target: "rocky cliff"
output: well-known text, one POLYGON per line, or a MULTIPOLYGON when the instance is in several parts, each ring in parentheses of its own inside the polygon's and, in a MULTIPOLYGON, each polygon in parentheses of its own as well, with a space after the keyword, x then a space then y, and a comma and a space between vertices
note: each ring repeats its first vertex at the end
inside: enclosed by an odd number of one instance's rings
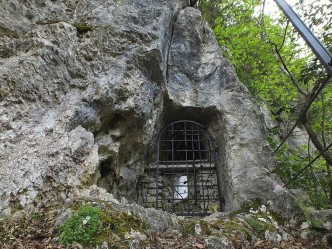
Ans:
POLYGON ((233 210, 246 200, 258 197, 268 199, 272 196, 273 182, 278 180, 271 172, 274 167, 273 157, 265 137, 260 110, 248 91, 238 80, 231 64, 222 55, 214 35, 204 22, 199 10, 189 7, 189 0, 92 0, 86 1, 42 0, 20 1, 0 1, 0 212, 10 213, 18 208, 46 206, 56 202, 62 202, 95 184, 111 193, 117 198, 125 197, 131 202, 136 202, 139 189, 139 181, 145 168, 156 160, 156 139, 161 128, 173 121, 184 119, 197 121, 209 129, 218 144, 222 192, 226 202, 226 210, 233 210))

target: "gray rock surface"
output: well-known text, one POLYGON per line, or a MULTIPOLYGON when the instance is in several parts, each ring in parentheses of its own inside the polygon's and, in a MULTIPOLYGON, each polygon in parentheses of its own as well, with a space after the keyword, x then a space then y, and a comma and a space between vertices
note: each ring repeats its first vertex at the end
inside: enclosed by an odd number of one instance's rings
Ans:
POLYGON ((175 108, 198 108, 191 114, 210 130, 217 141, 220 150, 220 170, 223 181, 222 187, 226 201, 226 210, 231 210, 238 207, 245 200, 257 197, 266 198, 273 189, 273 182, 278 181, 271 171, 274 167, 274 162, 271 150, 266 141, 261 112, 246 88, 239 82, 231 65, 222 55, 218 44, 211 31, 203 21, 199 11, 192 8, 181 10, 176 22, 170 50, 170 57, 168 70, 169 80, 166 84, 168 95, 175 108))
POLYGON ((271 151, 266 141, 261 112, 248 91, 238 80, 232 66, 222 55, 212 32, 203 21, 199 11, 188 7, 188 0, 146 0, 106 1, 100 0, 78 1, 25 1, 0 1, 0 209, 0 213, 35 206, 47 206, 57 202, 62 202, 94 184, 102 187, 119 199, 124 196, 129 202, 136 202, 140 179, 146 166, 155 161, 156 139, 160 129, 172 121, 183 119, 192 119, 206 126, 216 139, 219 149, 219 170, 222 184, 221 188, 226 200, 226 210, 235 210, 246 200, 258 197, 268 199, 272 194, 273 182, 278 180, 272 173, 274 163, 271 151))
POLYGON ((330 231, 332 228, 332 209, 328 209, 326 210, 317 210, 312 213, 312 215, 316 222, 316 226, 319 228, 325 229, 330 231))
POLYGON ((147 233, 164 232, 168 229, 180 229, 179 221, 176 215, 152 208, 145 208, 137 204, 124 204, 120 203, 115 199, 113 195, 106 192, 105 190, 94 185, 90 186, 92 187, 83 190, 76 193, 76 197, 68 200, 63 207, 59 214, 55 223, 55 227, 58 227, 70 218, 73 214, 72 206, 81 206, 84 204, 91 204, 105 208, 105 204, 110 204, 114 209, 128 213, 134 214, 140 219, 148 224, 148 228, 147 233))
POLYGON ((225 237, 215 236, 210 236, 204 240, 206 244, 208 249, 234 249, 234 248, 231 241, 225 237))

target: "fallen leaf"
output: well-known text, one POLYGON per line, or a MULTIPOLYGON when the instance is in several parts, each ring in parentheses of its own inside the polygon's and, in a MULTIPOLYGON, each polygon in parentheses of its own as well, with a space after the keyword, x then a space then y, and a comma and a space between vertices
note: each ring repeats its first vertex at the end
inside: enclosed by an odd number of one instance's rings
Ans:
POLYGON ((258 240, 253 246, 257 246, 261 244, 262 243, 264 242, 262 240, 258 240))
POLYGON ((205 247, 205 245, 200 243, 196 243, 194 246, 197 248, 202 249, 206 248, 205 247))

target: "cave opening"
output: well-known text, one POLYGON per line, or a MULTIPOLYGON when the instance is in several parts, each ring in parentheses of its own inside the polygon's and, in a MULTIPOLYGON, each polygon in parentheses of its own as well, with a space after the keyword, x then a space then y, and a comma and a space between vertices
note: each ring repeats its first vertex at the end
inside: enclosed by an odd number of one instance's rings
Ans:
POLYGON ((202 216, 211 214, 214 211, 222 211, 223 207, 218 170, 217 149, 216 143, 210 132, 203 126, 195 121, 185 120, 179 120, 171 123, 162 129, 158 137, 157 146, 157 159, 155 165, 151 166, 145 170, 145 180, 143 184, 143 204, 147 207, 152 207, 184 216, 202 216))
POLYGON ((116 173, 113 166, 113 161, 111 157, 109 157, 100 163, 99 168, 100 177, 98 178, 97 182, 97 186, 105 189, 109 192, 111 192, 112 189, 116 179, 116 173))

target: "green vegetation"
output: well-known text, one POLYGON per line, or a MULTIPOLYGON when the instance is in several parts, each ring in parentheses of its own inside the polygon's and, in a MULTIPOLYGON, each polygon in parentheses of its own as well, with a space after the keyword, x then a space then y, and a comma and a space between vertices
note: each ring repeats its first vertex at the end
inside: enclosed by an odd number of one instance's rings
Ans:
POLYGON ((197 219, 193 218, 194 219, 184 219, 179 221, 182 231, 183 235, 186 237, 195 235, 195 226, 198 225, 200 226, 202 235, 211 235, 211 229, 208 223, 205 221, 201 219, 197 219))
MULTIPOLYGON (((277 126, 269 131, 268 141, 275 150, 297 119, 305 106, 309 103, 316 90, 327 80, 327 73, 308 47, 298 41, 302 39, 282 14, 272 18, 264 13, 265 1, 253 0, 200 0, 198 6, 213 29, 224 55, 232 62, 239 78, 248 88, 260 104, 268 107, 272 114, 277 126)), ((276 152, 277 165, 276 172, 290 188, 301 188, 306 190, 310 197, 310 204, 318 208, 332 208, 332 156, 330 152, 326 153, 302 174, 298 175, 301 170, 332 141, 332 107, 329 100, 332 100, 332 84, 328 84, 311 106, 309 110, 300 121, 299 127, 308 134, 306 142, 302 137, 302 144, 287 143, 276 152)), ((331 4, 326 2, 304 1, 300 0, 296 7, 300 14, 310 27, 316 28, 317 34, 331 52, 332 50, 332 31, 328 25, 331 21, 332 11, 331 4)), ((301 136, 295 132, 292 137, 301 136)))
POLYGON ((81 22, 77 22, 72 25, 77 29, 77 34, 79 35, 83 35, 85 33, 93 30, 93 26, 89 25, 84 21, 79 21, 81 22))
POLYGON ((255 198, 257 199, 247 201, 241 205, 241 208, 231 213, 232 218, 233 217, 238 214, 245 213, 250 213, 248 212, 252 209, 256 209, 255 210, 259 208, 263 203, 261 199, 259 198, 255 198))
POLYGON ((257 236, 263 238, 265 231, 269 229, 268 228, 266 224, 258 220, 251 218, 247 218, 246 221, 254 230, 256 232, 257 236))
POLYGON ((214 222, 213 221, 210 225, 210 230, 214 229, 220 231, 220 235, 228 237, 230 234, 239 235, 243 235, 248 239, 250 240, 252 236, 253 232, 251 230, 249 225, 244 222, 240 221, 238 218, 234 217, 230 218, 232 219, 219 219, 214 222))
MULTIPOLYGON (((276 232, 277 230, 275 226, 271 224, 271 219, 272 215, 270 213, 266 213, 258 212, 256 208, 251 207, 245 212, 237 216, 233 215, 230 215, 230 218, 222 218, 216 219, 212 221, 207 222, 203 220, 198 220, 194 218, 190 219, 184 219, 180 221, 181 231, 185 237, 195 236, 195 226, 199 225, 201 229, 201 236, 203 237, 213 235, 229 238, 231 237, 244 238, 250 241, 251 240, 259 238, 264 239, 265 237, 265 232, 268 230, 272 232, 276 232), (258 213, 255 214, 249 213, 250 209, 254 210, 258 213)), ((276 219, 272 218, 274 221, 276 219)))
POLYGON ((306 219, 311 225, 313 228, 320 229, 324 228, 323 223, 322 221, 315 218, 313 214, 315 211, 315 209, 313 207, 309 206, 309 204, 306 199, 302 198, 304 199, 298 199, 295 204, 302 212, 306 219))
POLYGON ((122 211, 115 210, 110 204, 102 203, 97 203, 82 206, 73 205, 72 208, 76 212, 62 225, 61 225, 57 232, 61 242, 66 245, 71 245, 75 242, 85 245, 94 246, 100 245, 104 242, 106 242, 114 248, 128 248, 128 241, 126 238, 126 234, 130 233, 132 230, 143 233, 147 228, 146 223, 138 218, 136 215, 122 211))
POLYGON ((96 235, 100 233, 102 229, 102 221, 100 211, 98 208, 88 205, 80 207, 75 214, 67 221, 65 223, 61 228, 62 232, 60 237, 60 241, 65 244, 69 245, 75 242, 86 244, 91 244, 93 241, 96 235))

